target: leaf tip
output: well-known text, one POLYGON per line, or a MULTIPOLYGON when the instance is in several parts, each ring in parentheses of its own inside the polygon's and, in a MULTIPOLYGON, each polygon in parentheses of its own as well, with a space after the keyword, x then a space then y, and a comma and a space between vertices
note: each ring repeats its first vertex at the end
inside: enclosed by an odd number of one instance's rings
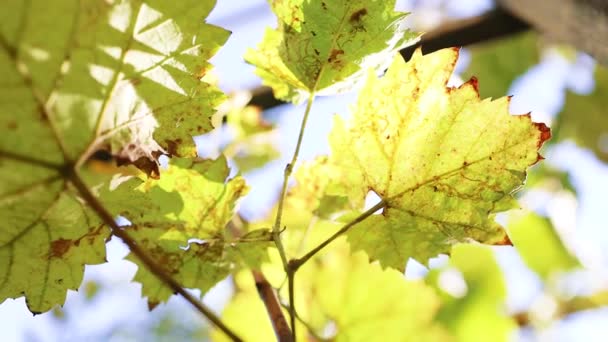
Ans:
POLYGON ((472 76, 466 83, 471 85, 475 90, 479 95, 479 84, 478 79, 474 76, 472 76))

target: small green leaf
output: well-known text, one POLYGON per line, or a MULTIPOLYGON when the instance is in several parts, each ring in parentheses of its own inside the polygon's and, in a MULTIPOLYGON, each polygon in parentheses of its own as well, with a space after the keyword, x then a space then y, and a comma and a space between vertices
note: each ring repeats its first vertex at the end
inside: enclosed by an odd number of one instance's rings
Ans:
POLYGON ((530 32, 525 32, 506 38, 477 45, 471 46, 471 61, 469 66, 463 74, 464 78, 476 77, 483 80, 483 86, 478 90, 482 98, 490 97, 497 98, 504 96, 509 89, 513 81, 524 73, 532 66, 539 62, 538 34, 530 32))
POLYGON ((326 314, 329 321, 335 323, 337 331, 335 341, 375 341, 381 336, 384 341, 396 341, 403 340, 405 336, 411 336, 420 341, 444 341, 449 336, 433 321, 440 304, 434 292, 422 282, 405 280, 401 273, 390 269, 384 270, 377 264, 369 264, 367 256, 363 253, 347 254, 332 253, 321 261, 322 265, 315 277, 315 285, 312 292, 322 312, 326 314))
POLYGON ((511 341, 516 324, 506 313, 505 303, 506 297, 506 288, 501 270, 494 257, 492 250, 486 246, 470 244, 459 244, 452 247, 450 263, 452 267, 432 272, 428 280, 434 282, 442 294, 442 305, 437 318, 456 338, 456 341, 511 341), (454 268, 458 270, 466 283, 465 295, 455 297, 443 291, 446 286, 453 286, 453 280, 449 278, 448 274, 454 274, 454 268))
POLYGON ((567 93, 564 107, 558 118, 557 139, 561 140, 572 139, 578 144, 593 151, 600 160, 608 163, 608 116, 606 112, 608 105, 608 68, 598 65, 597 64, 595 74, 595 89, 590 95, 580 95, 570 92, 567 93))
POLYGON ((549 129, 543 124, 533 123, 528 115, 513 116, 508 114, 508 97, 492 101, 479 99, 476 80, 472 80, 457 88, 445 87, 458 57, 458 49, 446 49, 423 57, 418 50, 408 64, 398 55, 385 76, 379 80, 371 74, 355 108, 352 120, 346 123, 338 117, 330 137, 333 162, 343 170, 343 181, 351 186, 346 187, 352 202, 362 204, 370 189, 387 203, 381 215, 373 215, 351 229, 347 235, 354 250, 364 249, 372 259, 380 260, 383 265, 403 269, 409 257, 425 262, 429 257, 449 251, 451 244, 472 239, 483 243, 498 244, 505 240, 506 235, 501 226, 494 222, 494 214, 512 208, 515 204, 511 194, 524 182, 526 169, 540 159, 538 149, 550 136, 549 129))
POLYGON ((394 12, 395 1, 366 1, 360 0, 318 1, 290 0, 272 3, 272 7, 279 19, 278 30, 267 30, 263 41, 256 50, 249 50, 244 59, 257 67, 256 72, 274 91, 275 97, 297 103, 306 98, 308 93, 332 94, 350 89, 365 78, 366 73, 370 68, 380 72, 384 70, 395 52, 415 42, 419 35, 406 29, 404 25, 405 13, 394 12))
POLYGON ((567 250, 553 226, 548 219, 539 216, 533 213, 513 218, 507 226, 510 238, 527 265, 542 277, 547 280, 554 272, 562 272, 571 270, 580 266, 578 260, 567 250))

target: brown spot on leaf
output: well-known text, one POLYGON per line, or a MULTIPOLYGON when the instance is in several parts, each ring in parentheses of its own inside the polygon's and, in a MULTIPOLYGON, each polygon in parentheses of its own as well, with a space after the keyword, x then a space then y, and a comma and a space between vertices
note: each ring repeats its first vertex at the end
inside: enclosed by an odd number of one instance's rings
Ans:
POLYGON ((50 257, 53 258, 60 258, 66 253, 67 253, 72 245, 73 241, 71 240, 63 239, 59 239, 51 242, 51 246, 50 257))
POLYGON ((143 81, 140 78, 136 77, 133 78, 128 81, 134 86, 140 85, 139 84, 143 81))
POLYGON ((368 12, 366 8, 362 8, 352 13, 350 17, 349 22, 354 23, 358 23, 361 21, 362 17, 366 15, 368 12))
POLYGON ((478 83, 478 79, 474 76, 473 75, 467 83, 471 85, 475 90, 478 94, 479 92, 478 83))
POLYGON ((537 122, 533 122, 534 126, 541 132, 539 140, 537 144, 537 145, 539 149, 544 143, 546 141, 551 138, 551 132, 550 128, 543 123, 542 122, 538 123, 537 122))
POLYGON ((10 130, 16 130, 18 126, 16 122, 14 121, 9 121, 7 125, 7 128, 10 130))
POLYGON ((509 237, 505 234, 502 240, 496 242, 492 245, 509 246, 513 246, 513 245, 509 237))
POLYGON ((170 155, 175 156, 173 155, 178 155, 178 151, 179 145, 183 144, 182 143, 182 140, 178 138, 174 140, 165 140, 165 144, 167 145, 167 151, 170 155))
POLYGON ((116 157, 117 166, 128 165, 132 164, 139 169, 147 174, 147 176, 153 179, 159 179, 160 177, 159 165, 156 159, 152 159, 146 156, 142 156, 136 160, 132 161, 127 158, 121 157, 116 157))
POLYGON ((161 303, 154 301, 148 300, 147 305, 148 303, 148 310, 151 311, 159 305, 161 303))
POLYGON ((332 49, 329 57, 328 58, 328 62, 331 63, 335 63, 339 58, 339 56, 344 54, 344 51, 340 49, 332 49))

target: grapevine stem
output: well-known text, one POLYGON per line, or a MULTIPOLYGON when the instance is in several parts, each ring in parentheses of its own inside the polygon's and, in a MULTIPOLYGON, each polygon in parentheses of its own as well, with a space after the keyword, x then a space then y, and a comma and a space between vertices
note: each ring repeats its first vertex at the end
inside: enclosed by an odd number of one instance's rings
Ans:
POLYGON ((292 334, 281 309, 281 306, 273 288, 261 272, 257 271, 252 271, 258 293, 264 304, 268 313, 276 335, 278 342, 293 342, 292 334))
POLYGON ((179 294, 191 304, 203 315, 220 329, 233 341, 238 342, 242 341, 232 330, 227 327, 213 311, 188 292, 173 278, 154 260, 148 255, 146 251, 142 248, 129 236, 127 232, 119 227, 116 223, 113 217, 102 204, 92 193, 77 173, 74 168, 69 167, 66 172, 68 178, 75 187, 86 202, 111 229, 113 234, 122 240, 128 246, 130 250, 146 267, 153 274, 175 292, 179 294))
POLYGON ((378 210, 384 208, 386 204, 386 200, 382 200, 350 222, 345 225, 338 231, 302 257, 297 259, 290 260, 289 267, 290 271, 294 272, 296 271, 311 258, 336 239, 346 232, 355 225, 361 222, 373 214, 378 210))
POLYGON ((285 167, 282 187, 278 203, 278 207, 274 225, 273 226, 273 239, 281 258, 284 269, 287 273, 288 279, 290 310, 290 320, 293 340, 296 340, 295 309, 293 305, 294 301, 294 291, 293 282, 295 270, 293 273, 288 266, 288 260, 280 237, 281 229, 281 223, 283 208, 288 186, 288 182, 298 158, 306 126, 314 99, 314 92, 311 92, 309 96, 301 124, 296 147, 291 160, 285 167))

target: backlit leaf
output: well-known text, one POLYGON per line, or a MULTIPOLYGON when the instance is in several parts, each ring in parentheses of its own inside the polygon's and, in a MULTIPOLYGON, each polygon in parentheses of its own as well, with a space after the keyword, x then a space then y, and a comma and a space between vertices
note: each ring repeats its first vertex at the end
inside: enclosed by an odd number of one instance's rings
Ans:
POLYGON ((204 23, 204 19, 214 6, 214 1, 189 0, 172 3, 157 0, 95 1, 33 1, 3 1, 0 5, 0 112, 0 236, 0 301, 25 295, 30 311, 42 312, 64 302, 67 289, 76 289, 81 282, 85 264, 97 264, 106 261, 104 244, 109 232, 69 182, 76 177, 77 169, 96 151, 107 150, 122 163, 134 163, 153 176, 158 176, 158 156, 162 153, 194 157, 195 151, 191 135, 208 131, 211 127, 209 118, 222 97, 221 93, 202 80, 210 67, 207 61, 228 37, 228 31, 204 23))
POLYGON ((350 255, 347 248, 346 253, 333 253, 322 259, 316 278, 315 285, 312 292, 322 311, 327 315, 327 319, 335 324, 337 329, 335 341, 375 341, 381 336, 382 340, 393 341, 404 340, 404 336, 412 336, 414 340, 429 341, 449 341, 447 334, 433 320, 440 304, 433 291, 422 282, 405 280, 401 273, 391 269, 383 269, 377 264, 369 264, 367 256, 361 252, 350 255))
POLYGON ((413 44, 418 39, 418 34, 408 31, 404 25, 405 13, 394 12, 395 1, 378 1, 350 0, 327 1, 291 0, 287 1, 273 1, 272 6, 279 19, 278 29, 267 31, 263 41, 256 50, 249 50, 245 57, 247 61, 257 67, 256 72, 264 80, 264 84, 271 86, 277 98, 298 102, 307 97, 307 93, 331 94, 347 90, 363 80, 368 69, 372 68, 379 72, 385 69, 394 53, 405 46, 413 44))
POLYGON ((608 162, 608 115, 606 111, 608 104, 608 68, 598 65, 595 72, 595 89, 590 95, 581 95, 570 92, 567 93, 564 107, 558 118, 557 138, 561 140, 572 139, 578 144, 593 151, 599 159, 608 162))
POLYGON ((538 34, 531 32, 525 32, 506 38, 481 44, 475 45, 470 48, 471 52, 471 61, 469 66, 463 74, 465 78, 476 77, 483 81, 482 86, 479 91, 482 98, 488 97, 497 98, 506 95, 513 81, 524 73, 539 61, 538 34))
POLYGON ((442 305, 437 318, 455 337, 457 341, 467 342, 472 341, 511 341, 514 333, 515 323, 507 314, 505 305, 506 297, 506 288, 502 272, 490 248, 486 246, 471 244, 459 244, 452 248, 449 268, 433 272, 429 278, 429 282, 435 282, 442 294, 442 305), (456 283, 456 277, 462 277, 466 286, 463 292, 459 293, 448 288, 456 283))
POLYGON ((493 101, 480 99, 477 90, 477 81, 473 79, 458 88, 445 87, 458 56, 458 49, 448 49, 424 56, 417 51, 408 64, 398 55, 386 75, 381 80, 371 75, 354 110, 353 120, 346 122, 337 117, 330 139, 332 147, 332 159, 343 169, 345 181, 349 184, 349 197, 361 204, 370 189, 387 202, 381 215, 373 215, 349 231, 349 240, 354 249, 365 249, 372 259, 378 259, 383 265, 403 269, 409 257, 425 262, 429 257, 449 251, 451 245, 460 241, 472 240, 492 244, 504 243, 506 236, 501 226, 494 222, 494 214, 511 208, 516 204, 511 195, 524 181, 526 168, 540 160, 538 149, 550 136, 549 129, 543 124, 533 123, 528 115, 513 116, 508 114, 508 97, 493 101))
POLYGON ((532 213, 512 218, 507 227, 509 233, 509 237, 527 265, 542 277, 546 279, 553 273, 567 271, 581 266, 578 261, 567 249, 564 245, 555 229, 549 220, 532 213))
MULTIPOLYGON (((245 253, 237 245, 242 242, 233 239, 225 232, 225 228, 234 214, 234 207, 237 200, 246 193, 247 188, 243 179, 239 177, 226 181, 229 171, 225 159, 211 160, 174 159, 158 180, 144 177, 127 180, 112 191, 105 189, 101 191, 101 199, 112 213, 123 216, 132 223, 127 229, 137 243, 146 249, 150 256, 185 287, 200 289, 203 293, 220 280, 227 276, 236 264, 246 265, 247 253, 253 257, 256 252, 263 253, 268 246, 269 237, 244 241, 250 249, 245 253)), ((152 306, 167 299, 173 293, 141 264, 134 255, 128 258, 140 266, 135 279, 143 284, 143 291, 152 306)), ((258 263, 262 260, 253 260, 252 263, 258 263)))

